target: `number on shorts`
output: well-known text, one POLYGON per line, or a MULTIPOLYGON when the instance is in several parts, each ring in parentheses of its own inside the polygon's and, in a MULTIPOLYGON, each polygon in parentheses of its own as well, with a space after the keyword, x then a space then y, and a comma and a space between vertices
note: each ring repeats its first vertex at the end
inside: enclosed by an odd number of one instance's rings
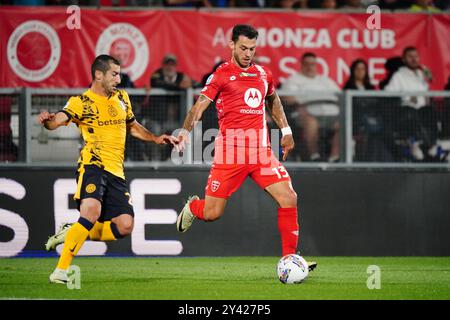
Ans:
POLYGON ((289 176, 289 175, 285 168, 283 166, 280 166, 272 168, 272 172, 273 170, 279 179, 284 178, 290 177, 289 176))

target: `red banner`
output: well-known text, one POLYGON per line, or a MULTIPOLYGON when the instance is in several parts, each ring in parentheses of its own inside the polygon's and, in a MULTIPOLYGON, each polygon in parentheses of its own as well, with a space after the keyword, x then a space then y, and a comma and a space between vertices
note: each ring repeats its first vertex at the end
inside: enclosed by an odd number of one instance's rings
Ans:
POLYGON ((385 77, 384 63, 386 59, 400 54, 405 46, 416 46, 420 52, 422 64, 428 67, 433 75, 432 90, 442 90, 450 74, 450 14, 435 14, 381 13, 379 29, 369 29, 367 22, 371 15, 362 13, 355 14, 310 12, 220 11, 211 12, 195 11, 173 11, 153 10, 125 12, 88 9, 70 11, 65 8, 33 7, 1 7, 0 12, 0 69, 0 87, 87 87, 91 80, 90 65, 96 55, 103 53, 114 55, 122 61, 122 70, 129 74, 137 87, 142 87, 149 83, 151 73, 159 67, 165 53, 173 53, 178 57, 179 69, 198 81, 221 59, 230 59, 228 43, 233 25, 243 23, 254 25, 259 31, 257 57, 259 62, 272 68, 276 81, 282 81, 299 68, 298 58, 305 52, 310 51, 316 53, 319 59, 321 73, 328 75, 342 85, 348 77, 350 64, 354 59, 363 58, 369 63, 369 71, 374 84, 385 77))

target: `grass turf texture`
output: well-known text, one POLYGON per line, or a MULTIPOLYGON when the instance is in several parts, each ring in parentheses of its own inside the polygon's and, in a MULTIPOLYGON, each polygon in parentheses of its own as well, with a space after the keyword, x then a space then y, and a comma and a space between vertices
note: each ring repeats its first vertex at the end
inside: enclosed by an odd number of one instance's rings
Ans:
POLYGON ((115 258, 105 257, 93 258, 77 257, 73 262, 81 268, 81 290, 70 290, 65 285, 49 284, 48 277, 57 262, 55 258, 10 258, 0 259, 0 299, 110 299, 203 300, 227 299, 252 300, 353 299, 450 299, 450 257, 305 257, 309 260, 317 260, 319 264, 317 269, 311 273, 306 282, 295 285, 283 285, 277 278, 275 269, 278 257, 221 257, 199 258, 115 258), (370 265, 378 265, 381 270, 381 289, 368 290, 366 283, 369 276, 366 269, 370 265))

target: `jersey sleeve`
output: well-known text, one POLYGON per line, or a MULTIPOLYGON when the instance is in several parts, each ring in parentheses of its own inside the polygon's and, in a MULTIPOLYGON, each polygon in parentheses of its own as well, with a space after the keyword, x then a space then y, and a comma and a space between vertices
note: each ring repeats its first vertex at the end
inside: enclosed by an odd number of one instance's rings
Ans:
POLYGON ((208 98, 209 100, 214 101, 217 95, 221 88, 222 84, 221 77, 221 73, 220 71, 216 71, 208 77, 208 78, 203 89, 201 90, 201 94, 202 94, 208 98))
POLYGON ((126 116, 126 123, 130 123, 134 121, 135 120, 135 116, 132 109, 132 105, 130 99, 128 95, 125 91, 121 91, 123 92, 123 96, 126 107, 126 111, 127 115, 126 116))
POLYGON ((69 119, 66 123, 65 125, 67 125, 71 122, 73 122, 77 124, 80 122, 82 117, 83 111, 82 105, 80 97, 71 97, 61 111, 62 112, 63 112, 67 115, 69 119))
POLYGON ((267 96, 268 96, 272 95, 275 91, 275 86, 273 80, 273 75, 271 71, 269 69, 265 68, 265 69, 267 76, 268 85, 267 92, 267 96))

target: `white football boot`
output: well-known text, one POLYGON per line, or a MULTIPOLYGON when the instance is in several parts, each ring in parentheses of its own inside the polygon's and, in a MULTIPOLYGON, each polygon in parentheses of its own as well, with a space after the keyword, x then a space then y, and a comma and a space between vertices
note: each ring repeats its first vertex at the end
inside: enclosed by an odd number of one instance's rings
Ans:
POLYGON ((56 246, 60 244, 64 243, 66 235, 68 231, 72 225, 72 223, 63 223, 60 227, 56 234, 50 237, 49 238, 45 245, 45 249, 48 251, 55 250, 56 246))
MULTIPOLYGON (((309 272, 313 271, 317 266, 318 265, 316 261, 307 261, 308 268, 309 272)), ((295 253, 300 256, 301 256, 300 252, 295 253)))
POLYGON ((307 260, 308 267, 308 271, 310 272, 314 270, 317 266, 317 262, 313 261, 308 262, 307 260))
POLYGON ((194 196, 189 197, 185 205, 182 210, 177 219, 177 230, 182 233, 186 232, 191 226, 196 217, 191 211, 189 206, 192 201, 195 200, 199 200, 198 196, 194 195, 194 196))
POLYGON ((67 271, 63 269, 56 268, 53 272, 49 277, 49 281, 52 283, 61 284, 66 284, 68 281, 67 271))

